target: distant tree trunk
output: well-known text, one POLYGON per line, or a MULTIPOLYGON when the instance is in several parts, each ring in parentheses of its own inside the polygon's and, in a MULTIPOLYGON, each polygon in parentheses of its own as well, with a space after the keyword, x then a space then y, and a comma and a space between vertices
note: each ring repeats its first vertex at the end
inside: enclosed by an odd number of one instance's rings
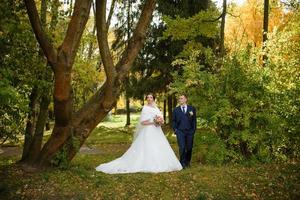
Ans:
POLYGON ((130 100, 128 96, 127 91, 125 96, 126 100, 126 126, 129 126, 131 124, 130 115, 130 100))
MULTIPOLYGON (((269 16, 269 0, 264 0, 264 11, 263 28, 263 50, 267 49, 266 48, 266 43, 268 38, 267 37, 268 32, 269 16)), ((267 62, 268 58, 266 54, 266 52, 264 52, 263 59, 263 66, 265 66, 267 62)))
POLYGON ((111 20, 113 15, 114 7, 115 9, 116 0, 112 0, 109 13, 108 16, 107 21, 106 25, 107 23, 107 29, 109 29, 111 22, 111 20))
POLYGON ((220 43, 221 41, 220 48, 220 52, 222 59, 225 54, 225 46, 224 41, 225 43, 224 39, 225 41, 224 35, 225 37, 224 31, 225 33, 225 22, 227 10, 227 0, 223 0, 223 10, 222 15, 221 26, 220 41, 221 39, 220 43))
POLYGON ((167 106, 167 101, 165 97, 164 99, 163 104, 163 117, 166 122, 166 120, 167 106))
MULTIPOLYGON (((88 50, 88 54, 87 59, 90 60, 92 56, 93 52, 93 41, 91 40, 89 44, 88 50)), ((95 36, 96 32, 96 20, 94 20, 93 30, 92 31, 91 35, 94 36, 95 36)), ((94 17, 95 15, 95 5, 93 1, 92 2, 92 8, 94 9, 92 9, 94 13, 94 17)))
POLYGON ((172 95, 168 95, 167 99, 167 103, 168 107, 167 105, 168 109, 168 122, 171 127, 172 121, 173 106, 173 100, 172 95))
POLYGON ((175 95, 173 94, 172 96, 173 100, 172 107, 173 105, 173 110, 177 105, 177 100, 175 95))
POLYGON ((73 12, 73 0, 70 0, 69 11, 69 17, 71 17, 73 12))
MULTIPOLYGON (((125 80, 125 85, 126 83, 125 90, 126 106, 126 126, 129 126, 131 124, 130 119, 130 99, 128 94, 129 80, 130 76, 130 72, 128 72, 128 75, 126 79, 125 80)), ((131 26, 131 20, 130 16, 131 6, 131 0, 127 0, 127 40, 128 44, 126 45, 129 45, 130 32, 131 26)))

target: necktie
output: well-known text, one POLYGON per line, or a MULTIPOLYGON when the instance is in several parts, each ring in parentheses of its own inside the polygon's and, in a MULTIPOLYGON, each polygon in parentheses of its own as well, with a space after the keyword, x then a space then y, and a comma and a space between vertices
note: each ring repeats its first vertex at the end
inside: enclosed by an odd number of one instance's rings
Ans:
POLYGON ((182 109, 183 113, 186 113, 185 106, 182 106, 182 109))

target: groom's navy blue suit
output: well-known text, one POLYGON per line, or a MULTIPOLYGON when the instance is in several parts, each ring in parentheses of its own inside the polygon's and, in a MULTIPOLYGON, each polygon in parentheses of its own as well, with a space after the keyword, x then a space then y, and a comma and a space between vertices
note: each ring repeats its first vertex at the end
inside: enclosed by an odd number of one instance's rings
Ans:
POLYGON ((176 107, 173 112, 172 126, 174 130, 177 137, 178 147, 179 145, 180 162, 183 167, 184 168, 189 166, 190 164, 192 152, 194 134, 196 130, 196 111, 194 107, 189 105, 187 105, 186 112, 183 111, 181 106, 176 107))

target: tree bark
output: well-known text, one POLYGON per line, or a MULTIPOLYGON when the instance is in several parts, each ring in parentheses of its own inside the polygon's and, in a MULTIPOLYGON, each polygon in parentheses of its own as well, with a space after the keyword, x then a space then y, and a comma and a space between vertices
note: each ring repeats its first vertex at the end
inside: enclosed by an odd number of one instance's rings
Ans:
POLYGON ((173 99, 172 95, 170 95, 167 97, 168 111, 168 120, 170 127, 172 124, 172 118, 173 114, 172 116, 173 110, 173 99))
POLYGON ((43 166, 48 165, 55 154, 63 144, 71 133, 72 127, 71 123, 73 107, 72 102, 71 72, 75 57, 84 28, 88 19, 91 5, 91 0, 77 0, 75 3, 73 14, 67 29, 66 35, 62 44, 56 51, 48 38, 42 27, 42 24, 38 14, 34 0, 25 0, 28 15, 35 35, 46 57, 54 72, 54 102, 55 124, 52 134, 47 142, 43 147, 37 158, 34 162, 34 165, 39 166, 43 166))
POLYGON ((28 157, 28 154, 29 150, 32 140, 35 129, 36 117, 36 105, 38 101, 38 95, 37 88, 35 87, 33 87, 30 95, 29 109, 30 110, 27 118, 27 122, 25 132, 24 144, 23 149, 21 161, 25 161, 28 157))
POLYGON ((48 107, 50 103, 50 96, 49 92, 44 92, 41 101, 40 106, 40 110, 37 122, 36 124, 36 128, 34 136, 28 152, 28 162, 34 162, 37 158, 41 149, 42 145, 42 141, 44 133, 44 130, 46 122, 48 115, 48 107))
POLYGON ((225 43, 224 45, 225 36, 224 31, 225 33, 225 22, 227 11, 227 0, 223 0, 223 10, 222 15, 221 26, 220 41, 221 39, 220 43, 221 41, 220 48, 220 52, 222 59, 225 54, 225 43))
MULTIPOLYGON (((87 59, 90 60, 92 56, 93 52, 93 40, 91 40, 89 44, 88 50, 88 54, 87 59)), ((96 33, 96 20, 94 20, 93 30, 92 31, 91 35, 94 37, 96 33)), ((95 16, 95 5, 93 1, 92 2, 92 6, 94 14, 95 16)))
POLYGON ((166 122, 166 117, 167 109, 166 111, 167 107, 167 101, 164 97, 163 106, 163 117, 166 122))
MULTIPOLYGON (((40 91, 38 90, 36 85, 34 85, 31 92, 29 108, 30 108, 30 114, 29 114, 25 133, 25 137, 23 149, 22 157, 21 161, 25 161, 30 158, 30 150, 36 129, 37 122, 36 121, 37 110, 36 110, 39 99, 40 93, 40 91)), ((40 13, 41 25, 44 29, 46 26, 46 22, 47 4, 46 0, 42 0, 41 2, 40 13)), ((43 56, 42 50, 40 48, 39 51, 39 56, 43 56)))
MULTIPOLYGON (((130 100, 128 92, 129 83, 130 73, 129 71, 128 74, 125 80, 125 90, 126 106, 126 126, 129 126, 130 124, 130 100)), ((131 0, 127 0, 128 5, 127 6, 127 38, 128 46, 129 44, 130 33, 131 23, 130 13, 131 7, 131 0)))
POLYGON ((111 18, 112 20, 113 13, 115 6, 116 0, 112 0, 110 9, 107 21, 107 29, 109 29, 111 22, 111 18))
MULTIPOLYGON (((269 16, 269 0, 264 0, 264 11, 263 28, 263 44, 262 46, 264 51, 266 48, 266 43, 268 38, 267 37, 268 32, 269 16)), ((263 66, 265 66, 267 62, 268 58, 266 54, 266 52, 264 52, 263 59, 263 66)))
POLYGON ((131 113, 130 108, 130 98, 128 96, 127 91, 125 95, 126 97, 126 125, 124 126, 130 126, 131 122, 130 113, 131 113))
POLYGON ((29 18, 30 22, 36 37, 44 53, 48 61, 51 65, 53 68, 53 66, 56 62, 57 53, 49 39, 48 39, 46 34, 42 25, 42 23, 39 17, 35 2, 34 0, 24 0, 27 11, 29 18))

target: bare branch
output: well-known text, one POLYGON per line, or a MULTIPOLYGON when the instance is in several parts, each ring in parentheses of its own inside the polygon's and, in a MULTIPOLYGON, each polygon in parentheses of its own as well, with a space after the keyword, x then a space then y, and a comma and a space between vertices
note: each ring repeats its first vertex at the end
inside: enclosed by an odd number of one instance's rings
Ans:
POLYGON ((54 63, 56 63, 57 53, 53 45, 47 37, 47 36, 42 26, 42 23, 39 17, 39 16, 36 5, 34 0, 24 0, 29 18, 29 19, 35 35, 41 47, 41 48, 49 63, 52 67, 54 70, 54 63))
POLYGON ((213 22, 217 21, 221 19, 224 13, 221 13, 221 14, 218 18, 210 20, 203 20, 203 22, 213 22))
POLYGON ((232 13, 227 11, 227 14, 233 17, 236 17, 237 18, 241 16, 242 15, 236 15, 232 13))

